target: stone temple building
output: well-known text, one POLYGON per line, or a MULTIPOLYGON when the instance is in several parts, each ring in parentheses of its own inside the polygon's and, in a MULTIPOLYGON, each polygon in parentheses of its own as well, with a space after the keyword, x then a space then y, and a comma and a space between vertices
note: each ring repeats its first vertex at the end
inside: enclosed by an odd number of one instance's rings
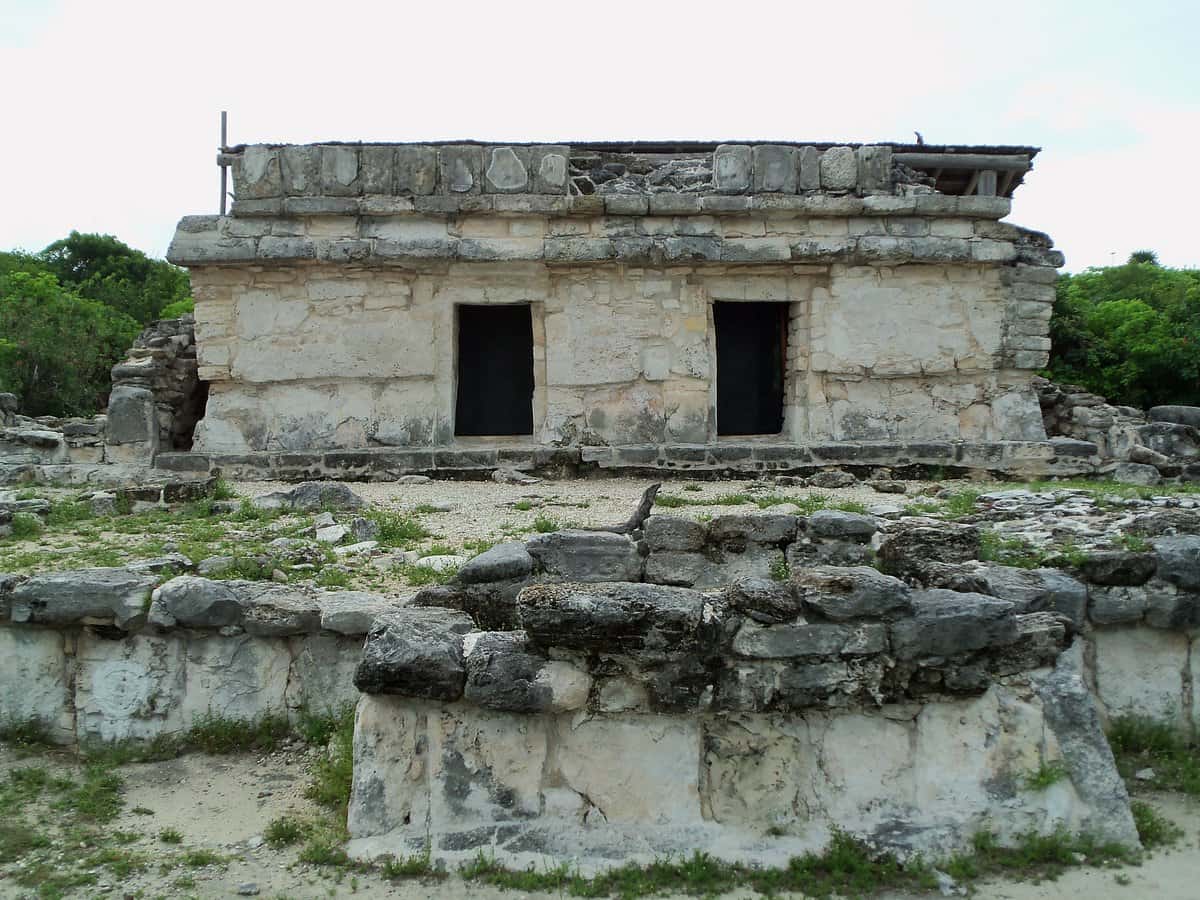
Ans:
POLYGON ((233 169, 235 199, 229 216, 187 216, 180 222, 168 257, 192 271, 200 377, 209 388, 191 452, 162 462, 180 468, 219 465, 245 474, 381 476, 412 471, 571 463, 654 468, 777 469, 836 462, 973 465, 996 469, 1055 459, 1030 381, 1047 360, 1056 268, 1064 261, 1045 235, 1003 222, 1037 148, 869 144, 339 144, 229 147, 219 160, 233 169))

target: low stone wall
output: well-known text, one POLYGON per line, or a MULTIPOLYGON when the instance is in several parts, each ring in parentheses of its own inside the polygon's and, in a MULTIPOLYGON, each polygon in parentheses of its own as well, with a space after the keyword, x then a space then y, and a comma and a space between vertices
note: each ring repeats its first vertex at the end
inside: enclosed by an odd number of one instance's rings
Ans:
POLYGON ((246 721, 268 714, 294 714, 302 708, 318 713, 333 712, 358 698, 351 679, 364 635, 375 615, 396 605, 393 599, 357 592, 308 592, 272 583, 211 580, 182 575, 156 587, 163 577, 151 568, 98 568, 32 576, 0 576, 0 721, 41 720, 55 742, 67 745, 99 741, 144 740, 186 732, 199 718, 210 714, 246 721))

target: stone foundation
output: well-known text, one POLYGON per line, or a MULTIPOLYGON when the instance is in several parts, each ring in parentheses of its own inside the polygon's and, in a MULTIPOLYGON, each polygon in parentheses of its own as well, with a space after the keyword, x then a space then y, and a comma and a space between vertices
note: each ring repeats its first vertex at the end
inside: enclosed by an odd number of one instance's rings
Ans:
POLYGON ((354 789, 349 818, 352 855, 368 859, 384 854, 409 855, 429 848, 432 859, 451 865, 485 854, 515 868, 555 866, 567 859, 585 874, 631 862, 647 863, 667 855, 686 856, 697 850, 731 861, 782 866, 794 855, 824 848, 834 828, 846 831, 877 847, 935 859, 969 847, 972 835, 987 829, 1007 843, 1023 832, 1082 831, 1131 846, 1138 842, 1124 791, 1078 673, 1067 665, 1003 681, 977 698, 796 714, 650 715, 636 713, 529 715, 484 710, 466 703, 441 704, 396 697, 364 696, 356 720, 354 789), (1044 765, 1062 766, 1068 777, 1045 789, 1030 788, 1026 780, 1044 765))

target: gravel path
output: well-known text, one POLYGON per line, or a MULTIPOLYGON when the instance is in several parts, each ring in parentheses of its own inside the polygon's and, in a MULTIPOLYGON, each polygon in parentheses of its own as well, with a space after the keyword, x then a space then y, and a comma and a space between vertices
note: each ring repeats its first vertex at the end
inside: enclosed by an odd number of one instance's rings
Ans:
MULTIPOLYGON (((645 489, 657 479, 620 477, 545 481, 527 486, 500 484, 490 481, 435 481, 412 485, 388 482, 352 483, 348 486, 370 503, 408 511, 426 505, 449 504, 450 511, 422 513, 424 519, 442 540, 459 545, 465 540, 500 537, 534 531, 534 521, 540 516, 550 518, 559 525, 609 525, 625 521, 633 511, 645 489), (530 509, 513 507, 518 503, 530 509)), ((904 505, 930 482, 907 482, 908 496, 880 493, 865 484, 839 489, 814 489, 778 485, 767 479, 710 481, 665 481, 660 494, 685 497, 690 503, 734 494, 777 495, 800 499, 815 494, 827 497, 834 503, 857 502, 869 507, 877 504, 904 505)), ((690 505, 669 509, 671 515, 693 518, 758 510, 751 501, 735 505, 690 505)), ((294 487, 282 482, 239 482, 232 485, 240 495, 250 497, 294 487)))

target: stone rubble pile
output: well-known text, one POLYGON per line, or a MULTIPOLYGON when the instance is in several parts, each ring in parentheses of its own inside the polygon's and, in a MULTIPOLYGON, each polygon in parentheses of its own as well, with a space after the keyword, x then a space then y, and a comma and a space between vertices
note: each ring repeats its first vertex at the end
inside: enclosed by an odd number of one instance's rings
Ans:
POLYGON ((118 484, 144 480, 159 450, 188 449, 191 445, 191 435, 197 421, 203 416, 206 389, 198 379, 193 317, 189 314, 177 319, 162 320, 142 330, 126 358, 112 369, 112 389, 105 414, 89 417, 29 417, 18 414, 19 398, 11 394, 0 394, 0 483, 61 480, 76 483, 92 482, 118 484))
POLYGON ((1200 407, 1176 406, 1157 406, 1145 412, 1132 407, 1111 405, 1104 398, 1078 386, 1057 384, 1039 378, 1034 380, 1047 435, 1051 438, 1064 437, 1093 443, 1097 446, 1100 457, 1110 462, 1105 471, 1120 482, 1155 486, 1165 478, 1200 481, 1200 407))

